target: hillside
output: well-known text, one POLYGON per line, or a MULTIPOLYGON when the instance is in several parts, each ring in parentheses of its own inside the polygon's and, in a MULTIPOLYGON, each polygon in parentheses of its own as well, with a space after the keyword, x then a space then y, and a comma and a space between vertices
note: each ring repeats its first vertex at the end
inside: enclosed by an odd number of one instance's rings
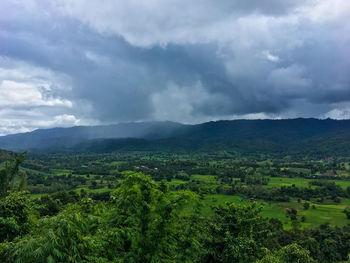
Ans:
POLYGON ((300 119, 270 120, 239 120, 210 122, 194 125, 186 125, 170 122, 157 122, 129 123, 107 126, 61 128, 38 130, 28 133, 11 135, 0 137, 0 148, 12 150, 20 150, 31 149, 35 151, 96 152, 131 151, 197 151, 218 151, 222 150, 249 153, 308 154, 316 156, 324 156, 341 154, 347 156, 350 143, 350 120, 340 120, 342 121, 328 119, 324 120, 298 118, 300 119))
POLYGON ((39 129, 31 132, 25 133, 14 134, 0 137, 0 148, 11 150, 20 151, 28 149, 33 150, 43 150, 59 148, 68 148, 89 140, 98 139, 121 138, 134 138, 157 139, 171 137, 182 133, 182 130, 187 126, 172 122, 142 122, 140 123, 123 123, 114 125, 96 126, 79 126, 68 128, 39 129))

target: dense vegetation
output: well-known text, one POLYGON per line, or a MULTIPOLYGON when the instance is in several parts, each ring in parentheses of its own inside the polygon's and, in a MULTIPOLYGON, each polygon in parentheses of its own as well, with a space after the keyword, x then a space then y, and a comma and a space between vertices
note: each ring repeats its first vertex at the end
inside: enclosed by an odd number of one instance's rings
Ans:
POLYGON ((224 151, 215 153, 203 153, 194 155, 138 152, 99 154, 80 154, 76 155, 60 154, 30 155, 1 152, 0 243, 0 262, 341 262, 347 260, 350 249, 350 172, 349 159, 331 157, 321 160, 293 157, 277 158, 265 156, 242 156, 224 151))

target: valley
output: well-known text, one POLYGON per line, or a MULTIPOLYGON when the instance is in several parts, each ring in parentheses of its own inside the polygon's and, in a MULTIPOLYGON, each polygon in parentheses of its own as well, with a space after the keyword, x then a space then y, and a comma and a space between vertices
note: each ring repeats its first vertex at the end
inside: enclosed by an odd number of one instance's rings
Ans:
POLYGON ((25 161, 22 169, 28 174, 28 188, 31 198, 37 198, 47 194, 63 191, 69 191, 84 192, 97 200, 108 200, 109 194, 117 188, 121 179, 126 175, 136 173, 141 173, 149 176, 156 181, 165 181, 173 191, 186 190, 192 191, 200 196, 201 212, 203 216, 210 216, 212 212, 210 206, 223 205, 227 202, 238 202, 243 203, 258 202, 262 207, 262 214, 267 217, 280 219, 286 229, 291 227, 292 221, 287 215, 287 211, 291 209, 297 209, 297 219, 302 227, 317 226, 327 223, 336 226, 346 226, 349 222, 343 210, 350 208, 350 172, 347 159, 343 158, 338 160, 301 161, 267 160, 250 160, 222 154, 173 155, 132 152, 130 153, 98 154, 64 155, 57 155, 41 157, 34 157, 25 161), (304 203, 309 203, 309 208, 305 210, 304 203))
MULTIPOLYGON (((319 262, 346 262, 350 248, 350 158, 346 138, 350 121, 297 119, 272 122, 275 130, 270 127, 272 121, 230 121, 205 123, 198 126, 181 126, 181 136, 171 129, 163 134, 161 127, 168 127, 168 123, 140 124, 151 130, 154 137, 81 139, 73 145, 68 134, 76 128, 65 130, 65 135, 56 140, 61 135, 56 129, 44 131, 46 138, 37 137, 44 142, 53 140, 50 147, 34 148, 22 153, 11 151, 12 136, 0 137, 0 143, 7 141, 9 149, 0 151, 0 258, 9 263, 16 259, 34 260, 45 262, 54 257, 58 263, 63 257, 69 262, 98 262, 105 263, 130 257, 137 258, 136 262, 154 262, 146 258, 160 256, 180 262, 249 262, 272 262, 271 257, 279 263, 293 263, 295 257, 308 263, 319 262), (53 146, 68 136, 68 144, 63 143, 64 147, 53 146), (292 128, 297 122, 302 127, 292 128), (159 241, 164 245, 159 251, 159 241), (135 247, 129 245, 134 242, 135 247)), ((30 144, 30 136, 41 134, 41 130, 26 134, 17 134, 16 145, 22 140, 30 144)), ((148 134, 139 130, 136 134, 148 134)))

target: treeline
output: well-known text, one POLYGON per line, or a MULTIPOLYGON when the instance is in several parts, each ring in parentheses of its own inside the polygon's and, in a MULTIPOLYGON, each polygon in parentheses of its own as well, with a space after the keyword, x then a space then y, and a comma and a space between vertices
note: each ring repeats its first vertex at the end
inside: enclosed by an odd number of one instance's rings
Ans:
POLYGON ((315 202, 321 203, 326 199, 332 200, 336 203, 340 203, 340 198, 350 198, 350 186, 345 189, 334 183, 327 183, 315 188, 311 188, 291 186, 282 186, 279 188, 274 187, 272 188, 266 188, 260 186, 268 182, 268 180, 264 181, 264 177, 260 178, 258 177, 254 180, 257 180, 259 184, 242 184, 234 182, 216 185, 209 185, 205 182, 196 180, 192 180, 187 183, 177 185, 172 187, 173 190, 190 190, 199 194, 218 194, 233 195, 238 194, 248 198, 250 198, 268 201, 289 202, 291 198, 299 198, 308 201, 312 199, 316 199, 315 202))
POLYGON ((300 198, 304 200, 309 200, 313 198, 317 198, 318 203, 322 203, 324 199, 330 199, 337 203, 340 203, 340 197, 350 197, 350 189, 349 187, 345 190, 338 185, 334 183, 330 183, 316 188, 315 189, 303 187, 289 186, 282 186, 279 188, 264 188, 257 186, 241 186, 235 187, 233 192, 242 194, 250 198, 254 198, 268 201, 289 202, 291 197, 300 198))

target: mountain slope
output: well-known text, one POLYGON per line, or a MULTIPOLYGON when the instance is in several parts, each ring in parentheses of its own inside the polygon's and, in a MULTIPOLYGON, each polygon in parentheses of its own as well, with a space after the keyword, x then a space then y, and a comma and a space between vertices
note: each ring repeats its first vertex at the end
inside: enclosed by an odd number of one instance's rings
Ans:
POLYGON ((41 149, 39 150, 58 148, 68 148, 88 140, 96 139, 121 138, 136 138, 157 139, 171 137, 182 133, 187 126, 172 122, 142 122, 140 123, 123 123, 114 125, 102 126, 79 126, 68 128, 39 129, 32 132, 9 135, 0 137, 0 148, 19 151, 27 149, 41 149))
POLYGON ((0 137, 0 147, 8 149, 34 149, 42 151, 89 152, 138 151, 166 151, 170 152, 179 151, 202 151, 206 152, 223 150, 247 153, 302 154, 310 154, 316 156, 324 156, 338 154, 349 155, 350 153, 350 131, 350 120, 332 120, 304 119, 271 120, 239 120, 210 122, 194 125, 185 125, 169 122, 157 122, 131 123, 107 126, 60 128, 44 130, 38 130, 31 133, 0 137))

